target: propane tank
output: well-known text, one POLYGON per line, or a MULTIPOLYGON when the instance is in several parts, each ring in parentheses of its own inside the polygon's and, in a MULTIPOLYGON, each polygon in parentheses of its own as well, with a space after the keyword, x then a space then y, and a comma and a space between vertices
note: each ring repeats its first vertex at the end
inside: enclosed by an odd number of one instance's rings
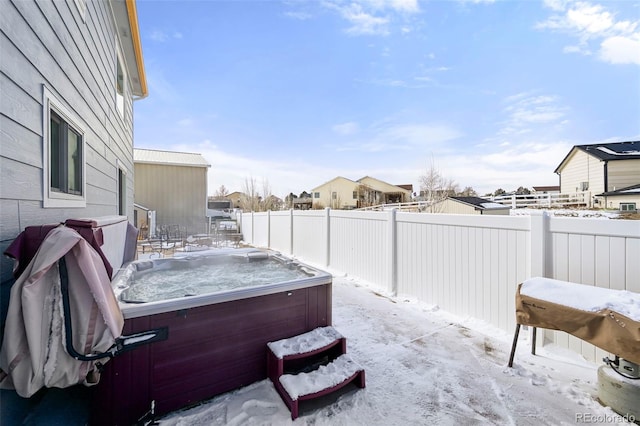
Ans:
POLYGON ((616 356, 614 360, 604 358, 605 365, 598 367, 598 398, 603 404, 608 406, 617 413, 624 417, 627 421, 636 422, 640 421, 640 365, 616 356))

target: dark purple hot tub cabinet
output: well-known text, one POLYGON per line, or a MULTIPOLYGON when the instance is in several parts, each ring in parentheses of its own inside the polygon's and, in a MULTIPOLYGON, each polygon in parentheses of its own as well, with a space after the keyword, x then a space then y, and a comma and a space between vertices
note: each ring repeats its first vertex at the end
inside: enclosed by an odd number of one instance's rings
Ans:
MULTIPOLYGON (((214 396, 267 378, 266 357, 267 343, 299 334, 324 326, 331 325, 331 275, 276 255, 269 255, 288 267, 302 268, 307 275, 301 279, 165 301, 133 304, 121 302, 125 323, 123 334, 129 334, 168 326, 168 339, 143 346, 114 358, 106 364, 101 380, 94 390, 91 424, 127 425, 135 423, 154 407, 156 416, 197 403, 214 396)), ((121 279, 129 279, 136 267, 135 262, 119 273, 121 279)), ((249 254, 256 251, 244 250, 249 254)))

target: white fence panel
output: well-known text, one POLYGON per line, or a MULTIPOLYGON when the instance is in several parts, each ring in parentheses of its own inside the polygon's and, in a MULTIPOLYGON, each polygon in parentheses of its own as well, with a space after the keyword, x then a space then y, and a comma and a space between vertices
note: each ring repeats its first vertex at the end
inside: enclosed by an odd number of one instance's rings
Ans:
MULTIPOLYGON (((552 278, 600 287, 638 292, 640 288, 639 262, 640 256, 640 222, 635 221, 591 219, 549 218, 549 231, 551 235, 551 246, 552 278)), ((571 349, 583 355, 587 360, 597 362, 608 354, 588 343, 562 332, 545 330, 544 336, 559 346, 571 349)))
POLYGON ((388 291, 392 291, 390 275, 391 260, 390 253, 392 242, 390 238, 389 212, 365 212, 331 211, 330 220, 330 267, 359 277, 365 280, 379 285, 388 291))
POLYGON ((317 211, 296 211, 293 220, 293 249, 294 255, 314 264, 321 266, 328 266, 327 229, 328 231, 328 210, 319 210, 317 211))
POLYGON ((243 241, 249 244, 253 244, 253 216, 251 212, 247 213, 239 212, 237 216, 237 220, 239 224, 240 228, 240 232, 242 233, 242 237, 243 241))
POLYGON ((459 315, 469 315, 484 320, 504 329, 515 327, 515 292, 518 284, 529 276, 529 231, 530 225, 528 217, 486 217, 471 215, 437 215, 414 213, 397 213, 397 284, 398 294, 416 297, 420 300, 459 315))
POLYGON ((271 212, 270 219, 270 228, 269 232, 270 238, 270 248, 281 252, 282 253, 290 255, 292 254, 292 210, 287 211, 271 212))
POLYGON ((259 213, 253 213, 253 234, 252 245, 259 247, 269 247, 269 218, 270 212, 261 212, 259 213))

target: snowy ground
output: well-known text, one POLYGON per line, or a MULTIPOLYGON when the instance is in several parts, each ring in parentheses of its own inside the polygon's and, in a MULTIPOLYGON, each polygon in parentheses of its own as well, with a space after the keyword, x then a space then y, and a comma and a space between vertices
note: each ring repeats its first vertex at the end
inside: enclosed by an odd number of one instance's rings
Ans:
POLYGON ((189 425, 385 425, 572 425, 580 423, 601 424, 631 424, 597 401, 597 365, 588 363, 574 354, 547 347, 538 349, 538 356, 530 355, 526 332, 522 334, 513 369, 507 367, 512 336, 478 321, 454 317, 431 306, 399 298, 386 297, 374 291, 364 283, 345 277, 334 277, 333 294, 333 325, 347 340, 347 348, 353 359, 366 369, 366 388, 361 390, 354 387, 336 398, 324 400, 321 404, 301 405, 301 416, 292 423, 288 410, 268 379, 226 394, 192 409, 170 414, 160 420, 160 426, 189 425))
POLYGON ((592 218, 605 219, 616 219, 620 218, 620 212, 613 210, 601 210, 579 209, 561 209, 557 208, 551 209, 541 209, 519 208, 510 210, 510 215, 514 216, 531 215, 533 211, 535 214, 539 214, 543 211, 554 217, 564 217, 585 218, 594 219, 592 218))

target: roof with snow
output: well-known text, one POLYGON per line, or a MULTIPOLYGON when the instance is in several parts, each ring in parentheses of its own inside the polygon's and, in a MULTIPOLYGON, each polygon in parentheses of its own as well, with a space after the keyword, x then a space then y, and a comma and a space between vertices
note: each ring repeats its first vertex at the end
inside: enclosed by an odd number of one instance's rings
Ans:
POLYGON ((470 205, 474 207, 479 210, 491 210, 510 209, 510 207, 508 206, 493 202, 484 198, 468 196, 469 197, 461 196, 452 196, 448 198, 465 204, 470 205))
POLYGON ((604 143, 584 145, 577 145, 572 148, 553 173, 558 173, 559 169, 564 165, 567 160, 575 150, 580 150, 602 161, 628 160, 631 159, 640 159, 640 141, 628 141, 624 142, 620 142, 604 143))
POLYGON ((134 163, 157 164, 196 167, 210 167, 210 165, 200 153, 192 153, 169 151, 160 150, 142 149, 134 148, 134 163))

